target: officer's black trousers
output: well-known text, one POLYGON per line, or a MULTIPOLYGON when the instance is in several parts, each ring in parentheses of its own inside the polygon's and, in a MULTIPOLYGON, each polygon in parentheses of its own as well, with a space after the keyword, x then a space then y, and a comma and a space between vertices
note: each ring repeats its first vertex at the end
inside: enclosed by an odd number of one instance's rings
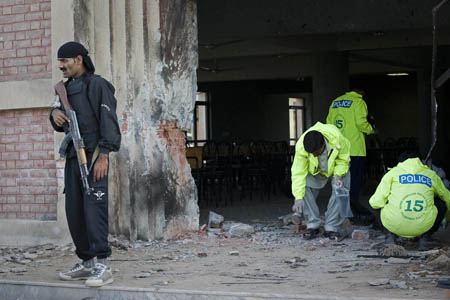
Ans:
MULTIPOLYGON (((76 157, 66 159, 65 174, 65 185, 66 213, 69 229, 74 243, 76 247, 76 253, 79 258, 83 260, 88 260, 94 257, 101 258, 105 258, 111 255, 111 250, 108 245, 108 175, 100 181, 93 183, 92 181, 93 169, 90 173, 89 178, 90 186, 94 188, 90 195, 86 194, 81 181, 79 165, 76 157)), ((92 153, 87 153, 89 167, 92 156, 92 153)))
POLYGON ((369 215, 370 211, 364 206, 359 202, 360 191, 363 180, 365 168, 365 157, 355 156, 351 156, 350 169, 351 178, 350 191, 350 202, 352 211, 355 216, 362 215, 369 215))

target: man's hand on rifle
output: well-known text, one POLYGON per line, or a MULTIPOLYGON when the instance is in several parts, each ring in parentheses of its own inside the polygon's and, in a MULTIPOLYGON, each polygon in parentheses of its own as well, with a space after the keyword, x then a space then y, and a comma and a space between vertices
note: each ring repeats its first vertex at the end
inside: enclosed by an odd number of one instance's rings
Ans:
POLYGON ((94 165, 94 171, 93 178, 94 182, 96 182, 101 180, 107 175, 108 169, 108 154, 100 153, 94 165))
POLYGON ((70 120, 64 112, 58 109, 54 109, 52 112, 52 117, 56 125, 60 127, 64 127, 63 126, 66 122, 69 123, 70 121, 70 120))

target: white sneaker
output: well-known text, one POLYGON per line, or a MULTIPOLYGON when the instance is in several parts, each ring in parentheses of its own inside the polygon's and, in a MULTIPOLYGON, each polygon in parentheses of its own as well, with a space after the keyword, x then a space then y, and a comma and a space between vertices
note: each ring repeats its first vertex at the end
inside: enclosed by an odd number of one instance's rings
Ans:
POLYGON ((111 268, 109 268, 105 265, 100 263, 96 263, 95 267, 93 268, 89 278, 85 281, 85 285, 89 287, 98 287, 112 283, 113 281, 112 273, 111 268))
POLYGON ((78 263, 68 271, 66 272, 60 272, 58 277, 62 280, 68 281, 79 280, 84 280, 88 279, 91 275, 92 271, 92 268, 88 268, 83 265, 84 264, 78 263))

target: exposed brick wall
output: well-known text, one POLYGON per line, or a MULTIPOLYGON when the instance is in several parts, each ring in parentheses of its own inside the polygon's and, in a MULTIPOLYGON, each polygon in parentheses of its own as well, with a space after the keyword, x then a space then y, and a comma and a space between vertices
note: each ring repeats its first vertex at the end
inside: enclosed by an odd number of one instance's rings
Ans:
POLYGON ((0 81, 21 80, 51 77, 51 0, 0 0, 0 81))
POLYGON ((0 111, 0 218, 25 219, 52 220, 56 219, 57 189, 56 166, 54 155, 54 135, 53 130, 48 120, 49 109, 28 109, 24 110, 16 110, 0 111))

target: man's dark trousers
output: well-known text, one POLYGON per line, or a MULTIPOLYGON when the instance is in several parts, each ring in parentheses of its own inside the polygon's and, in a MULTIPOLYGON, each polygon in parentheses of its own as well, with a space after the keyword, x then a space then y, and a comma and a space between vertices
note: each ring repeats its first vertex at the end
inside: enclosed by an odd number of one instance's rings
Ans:
POLYGON ((359 203, 359 199, 361 187, 363 179, 365 166, 365 157, 361 156, 351 156, 350 169, 351 178, 350 195, 350 202, 352 211, 355 216, 362 215, 371 215, 370 211, 365 207, 359 203))
MULTIPOLYGON (((86 194, 81 181, 79 165, 76 156, 67 158, 65 169, 65 185, 66 213, 69 229, 76 248, 76 253, 78 257, 84 261, 96 257, 102 259, 111 255, 111 250, 108 245, 108 175, 100 181, 94 183, 92 179, 93 169, 90 171, 89 180, 90 185, 93 189, 89 195, 86 194)), ((88 163, 89 167, 91 163, 92 153, 87 153, 88 163)))

